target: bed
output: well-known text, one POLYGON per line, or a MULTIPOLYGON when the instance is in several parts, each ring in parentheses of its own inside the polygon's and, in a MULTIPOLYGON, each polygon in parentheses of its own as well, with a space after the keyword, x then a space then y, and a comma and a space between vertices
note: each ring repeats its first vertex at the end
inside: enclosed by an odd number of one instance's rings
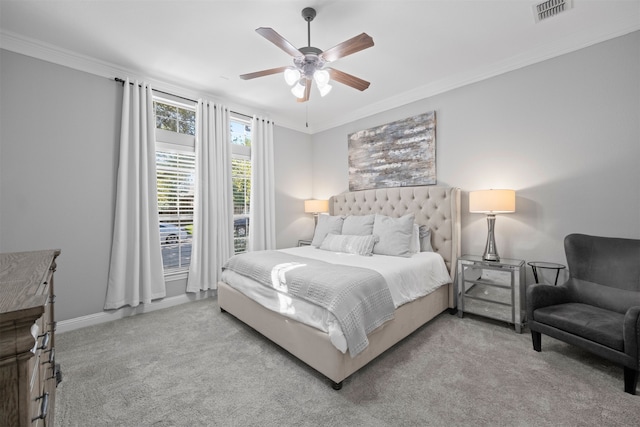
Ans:
MULTIPOLYGON (((401 305, 395 309, 392 320, 388 320, 367 334, 368 345, 355 356, 336 347, 335 335, 282 314, 280 310, 273 310, 249 297, 225 281, 225 275, 218 285, 218 303, 221 310, 228 313, 249 326, 328 378, 334 389, 340 389, 344 380, 382 353, 445 310, 455 308, 454 278, 456 261, 460 253, 460 189, 451 187, 421 186, 357 191, 344 193, 330 198, 330 216, 357 216, 377 214, 399 219, 409 214, 414 214, 416 224, 425 226, 431 233, 430 240, 433 252, 441 256, 450 280, 425 295, 401 305)), ((301 248, 300 254, 313 249, 301 248)))

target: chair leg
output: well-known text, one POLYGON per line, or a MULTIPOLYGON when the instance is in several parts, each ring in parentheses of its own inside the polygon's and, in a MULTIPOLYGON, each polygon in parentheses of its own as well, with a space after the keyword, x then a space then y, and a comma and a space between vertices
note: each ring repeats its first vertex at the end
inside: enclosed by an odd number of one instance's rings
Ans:
POLYGON ((531 331, 532 341, 533 345, 533 349, 538 352, 542 351, 541 350, 541 333, 536 331, 531 331))
POLYGON ((625 392, 634 395, 636 394, 637 382, 638 384, 639 371, 629 368, 625 366, 624 369, 624 376, 625 392))

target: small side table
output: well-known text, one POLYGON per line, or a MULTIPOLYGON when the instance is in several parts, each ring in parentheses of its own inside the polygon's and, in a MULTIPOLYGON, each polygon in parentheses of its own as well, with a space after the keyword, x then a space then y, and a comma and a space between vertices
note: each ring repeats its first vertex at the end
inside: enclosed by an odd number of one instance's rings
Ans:
POLYGON ((310 240, 298 240, 298 247, 304 246, 308 246, 311 245, 312 241, 310 240))
POLYGON ((538 268, 556 270, 556 275, 554 283, 554 286, 557 285, 560 270, 565 269, 565 265, 549 262, 536 261, 528 262, 528 264, 532 269, 534 277, 536 283, 539 283, 538 278, 538 268))
POLYGON ((458 258, 457 273, 458 316, 463 318, 463 313, 470 313, 507 322, 514 325, 516 332, 520 334, 525 323, 525 260, 501 258, 500 262, 484 261, 482 256, 464 255, 458 258))

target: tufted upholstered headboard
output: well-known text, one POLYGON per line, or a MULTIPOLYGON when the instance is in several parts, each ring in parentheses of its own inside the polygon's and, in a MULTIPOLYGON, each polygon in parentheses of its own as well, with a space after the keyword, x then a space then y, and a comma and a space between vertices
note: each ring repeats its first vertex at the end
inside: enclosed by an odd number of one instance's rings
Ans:
POLYGON ((399 217, 411 213, 415 214, 415 222, 420 225, 426 225, 432 231, 431 241, 434 251, 442 256, 453 280, 455 273, 457 259, 460 255, 460 189, 453 187, 420 186, 416 187, 403 187, 366 190, 343 193, 330 198, 330 214, 335 215, 364 215, 377 213, 393 217, 399 217))

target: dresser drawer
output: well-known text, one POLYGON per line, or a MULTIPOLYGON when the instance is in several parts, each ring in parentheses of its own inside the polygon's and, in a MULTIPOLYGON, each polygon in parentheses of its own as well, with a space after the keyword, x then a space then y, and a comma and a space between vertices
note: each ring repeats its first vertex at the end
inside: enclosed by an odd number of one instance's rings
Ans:
POLYGON ((53 285, 53 276, 56 266, 55 259, 61 252, 57 250, 0 254, 0 344, 0 396, 0 426, 53 426, 56 386, 54 341, 55 337, 53 285))

